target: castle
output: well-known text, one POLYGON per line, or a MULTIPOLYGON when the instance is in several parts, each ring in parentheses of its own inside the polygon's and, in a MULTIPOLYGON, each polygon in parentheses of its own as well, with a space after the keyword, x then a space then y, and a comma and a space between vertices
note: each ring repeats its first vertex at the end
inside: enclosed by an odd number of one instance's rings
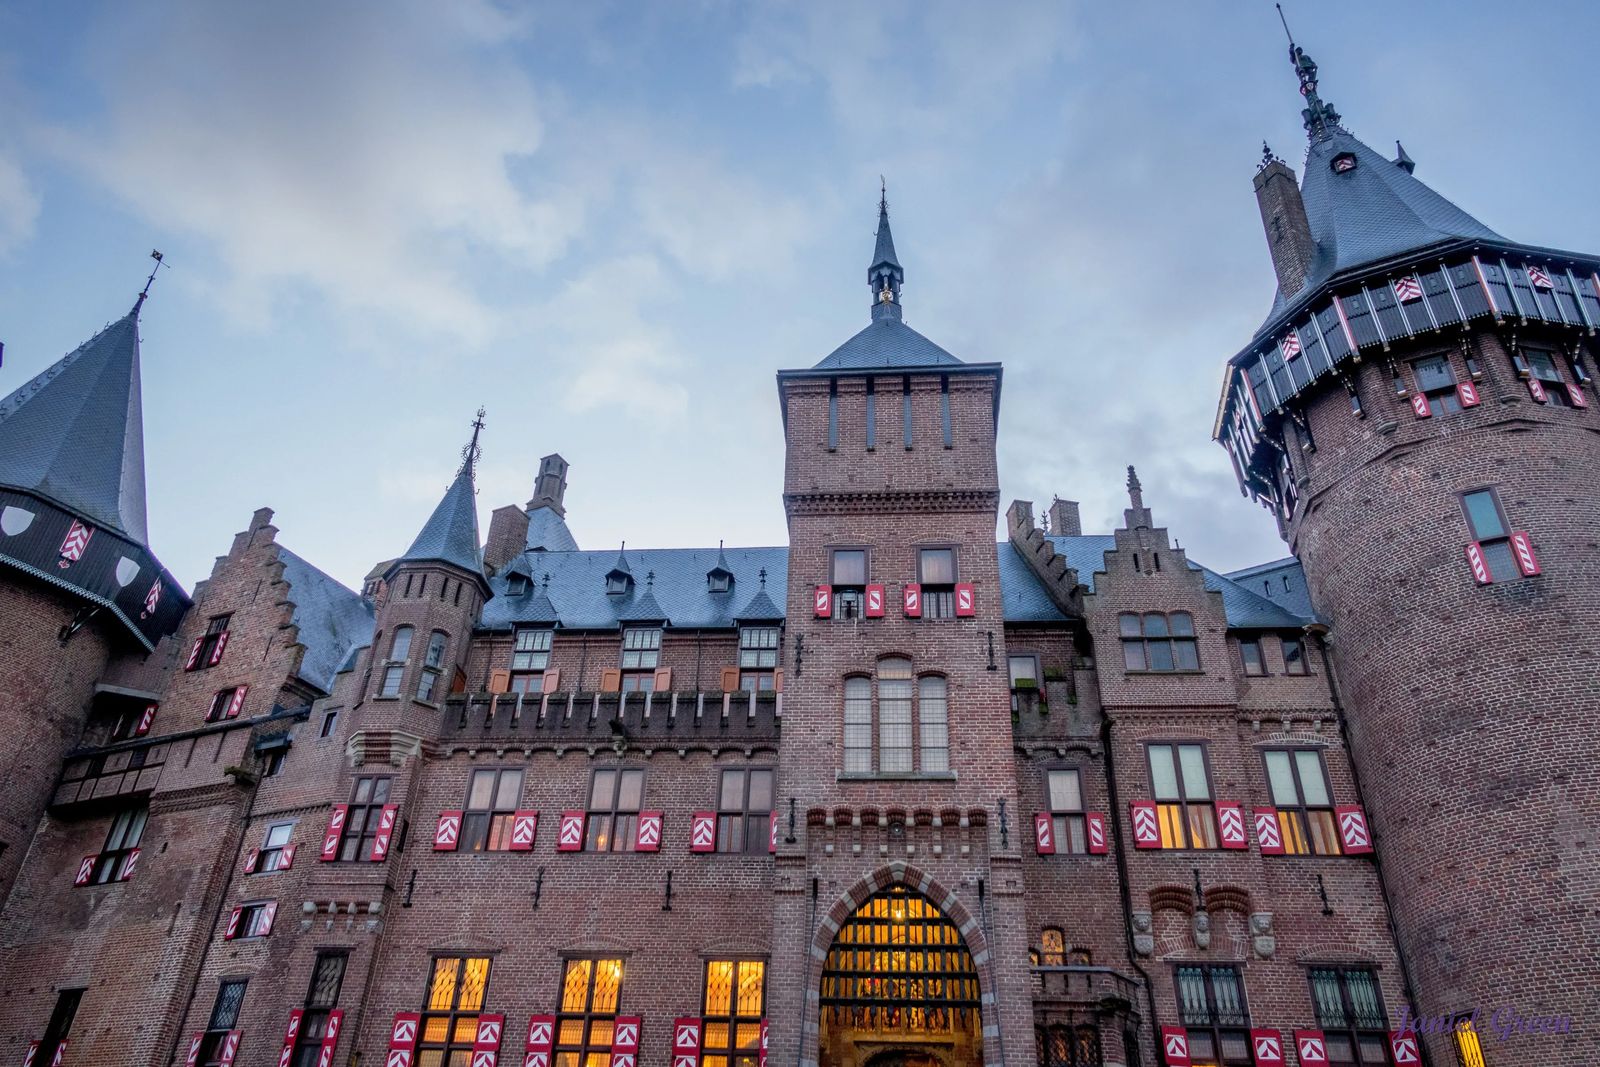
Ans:
POLYGON ((138 331, 143 296, 129 313, 0 402, 0 729, 0 1060, 42 1067, 127 1064, 328 1067, 879 1067, 1582 1063, 1600 1051, 1586 1012, 1597 945, 1596 771, 1583 752, 1600 708, 1593 636, 1600 412, 1591 408, 1600 258, 1508 241, 1349 133, 1296 49, 1309 143, 1302 176, 1267 151, 1254 182, 1279 287, 1268 319, 1228 362, 1214 435, 1232 457, 1242 489, 1270 508, 1293 556, 1224 575, 1187 558, 1128 468, 1128 506, 1116 530, 1085 533, 1073 502, 1009 502, 997 543, 1001 364, 964 362, 903 322, 901 264, 880 202, 868 324, 813 367, 779 371, 787 546, 581 549, 565 519, 566 460, 542 458, 527 505, 499 507, 481 539, 473 490, 479 428, 451 485, 406 551, 348 590, 280 542, 271 511, 259 510, 191 595, 163 569, 146 536, 138 331), (1570 1021, 1566 1032, 1497 1041, 1473 1020, 1507 1003, 1524 1017, 1570 1021), (1418 1033, 1404 1018, 1460 1020, 1418 1033))

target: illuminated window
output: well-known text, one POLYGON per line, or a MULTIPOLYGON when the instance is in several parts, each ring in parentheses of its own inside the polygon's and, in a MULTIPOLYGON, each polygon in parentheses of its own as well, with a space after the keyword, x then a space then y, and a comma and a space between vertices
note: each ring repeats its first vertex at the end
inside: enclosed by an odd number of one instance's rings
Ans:
POLYGON ((1277 810, 1285 852, 1293 854, 1339 855, 1341 850, 1332 799, 1321 752, 1316 749, 1268 750, 1263 753, 1274 806, 1277 810))
POLYGON ((1087 840, 1080 771, 1073 769, 1050 769, 1046 774, 1047 799, 1052 818, 1057 852, 1087 854, 1087 840))
POLYGON ((1204 748, 1201 744, 1151 744, 1147 749, 1153 793, 1157 803, 1162 848, 1212 849, 1217 847, 1216 826, 1204 748))
POLYGON ((643 770, 606 768, 593 771, 587 818, 586 851, 633 851, 636 826, 642 799, 643 770))
POLYGON ((1176 967, 1175 978, 1180 1020, 1187 1029, 1191 1062, 1196 1064, 1250 1067, 1253 1061, 1249 1036, 1249 1018, 1245 1007, 1242 982, 1238 968, 1233 966, 1185 966, 1176 967))
POLYGON ((478 1015, 484 1008, 491 961, 486 957, 439 957, 434 960, 422 1016, 416 1062, 427 1067, 455 1067, 469 1062, 476 1038, 478 1015))
POLYGON ((705 1067, 756 1067, 759 1057, 761 1019, 764 1014, 764 984, 766 965, 762 960, 709 960, 706 965, 701 1064, 705 1067))
POLYGON ((340 844, 339 860, 346 862, 364 862, 370 859, 373 841, 376 835, 383 806, 388 802, 391 778, 384 776, 361 776, 355 781, 340 844))
POLYGON ((509 850, 514 813, 520 802, 524 773, 519 769, 479 769, 472 772, 463 815, 459 847, 468 851, 496 851, 509 850))
MULTIPOLYGON (((1036 1028, 1036 1053, 1041 1067, 1098 1067, 1103 1063, 1098 1029, 1090 1025, 1071 1027, 1062 1025, 1036 1028)), ((1130 1042, 1130 1047, 1137 1047, 1130 1042)))
POLYGON ((560 1010, 558 1016, 554 1067, 609 1067, 614 1022, 618 1009, 623 972, 623 960, 582 958, 565 960, 560 995, 560 1010))
POLYGON ((1329 1062, 1338 1067, 1384 1065, 1390 1063, 1387 1023, 1375 973, 1365 968, 1331 968, 1314 967, 1308 972, 1318 1025, 1324 1030, 1329 1062))
POLYGON ((1124 613, 1119 616, 1119 632, 1122 640, 1125 668, 1129 670, 1162 672, 1199 670, 1197 644, 1191 615, 1186 612, 1173 612, 1169 614, 1152 612, 1144 614, 1124 613))
POLYGON ((763 853, 769 852, 769 835, 773 796, 773 770, 765 768, 751 769, 729 768, 720 773, 716 851, 763 853))
POLYGON ((1486 1061, 1482 1051, 1481 1041, 1470 1017, 1458 1020, 1454 1032, 1454 1043, 1459 1067, 1486 1067, 1486 1061))
POLYGON ((1042 930, 1039 954, 1039 963, 1044 966, 1064 966, 1066 961, 1064 934, 1060 929, 1047 927, 1042 930))

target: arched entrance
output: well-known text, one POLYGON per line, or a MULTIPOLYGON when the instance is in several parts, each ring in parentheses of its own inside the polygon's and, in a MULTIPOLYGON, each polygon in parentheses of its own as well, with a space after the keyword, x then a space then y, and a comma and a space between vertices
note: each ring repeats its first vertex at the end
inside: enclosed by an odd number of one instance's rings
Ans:
POLYGON ((841 926, 828 952, 822 974, 819 1061, 822 1067, 975 1067, 982 1063, 980 998, 978 971, 957 927, 930 900, 901 884, 873 893, 841 926))

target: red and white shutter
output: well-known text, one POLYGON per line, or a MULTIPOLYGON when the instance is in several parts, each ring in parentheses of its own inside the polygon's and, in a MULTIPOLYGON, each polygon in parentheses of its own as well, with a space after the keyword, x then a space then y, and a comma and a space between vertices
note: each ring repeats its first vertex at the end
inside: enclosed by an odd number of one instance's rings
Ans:
POLYGON ((1457 384, 1457 390, 1458 398, 1463 408, 1478 406, 1480 402, 1480 397, 1475 384, 1469 380, 1463 380, 1457 384))
POLYGON ((63 1038, 59 1043, 53 1056, 51 1062, 51 1067, 61 1067, 64 1060, 70 1043, 69 1039, 63 1038))
POLYGON ((1525 531, 1513 531, 1510 536, 1510 541, 1515 561, 1519 571, 1523 576, 1536 576, 1542 573, 1529 536, 1525 531))
POLYGON ((586 813, 582 811, 569 811, 562 813, 559 821, 557 851, 581 851, 583 847, 586 813))
POLYGON ((959 583, 954 586, 955 602, 955 614, 959 617, 970 617, 976 615, 975 587, 970 583, 959 583))
POLYGON ((1135 801, 1130 804, 1135 848, 1159 848, 1161 843, 1156 803, 1149 801, 1135 801))
POLYGON ((1427 397, 1420 392, 1414 392, 1409 399, 1415 416, 1420 419, 1431 417, 1431 409, 1427 397))
POLYGON ((814 617, 824 618, 831 617, 833 603, 832 586, 818 585, 814 587, 814 617))
MULTIPOLYGON (((698 1017, 679 1017, 674 1020, 672 1059, 672 1067, 698 1067, 701 1044, 701 1032, 702 1020, 698 1017)), ((545 1067, 545 1065, 537 1065, 525 1064, 524 1067, 545 1067)))
POLYGON ((1530 393, 1537 402, 1543 404, 1548 402, 1548 396, 1541 381, 1536 378, 1529 378, 1527 382, 1530 393))
POLYGON ((277 904, 273 901, 265 904, 259 913, 257 928, 254 932, 254 936, 264 937, 270 935, 274 923, 277 904))
POLYGON ((441 811, 439 816, 433 841, 433 851, 454 851, 458 847, 463 813, 459 810, 441 811))
POLYGON ((770 1031, 768 1018, 763 1017, 760 1024, 759 1039, 758 1067, 767 1067, 770 1031))
POLYGON ((1056 853, 1056 844, 1052 816, 1048 813, 1041 812, 1035 814, 1035 837, 1037 853, 1041 855, 1051 855, 1056 853))
POLYGON ((1109 849, 1109 839, 1107 834, 1106 819, 1104 814, 1099 812, 1088 812, 1085 816, 1086 832, 1088 853, 1095 855, 1107 854, 1109 849))
POLYGON ((1218 802, 1216 808, 1219 830, 1219 844, 1224 849, 1249 849, 1242 806, 1236 803, 1218 802))
POLYGON ((1412 1067, 1421 1063, 1418 1039, 1415 1030, 1391 1031, 1389 1037, 1391 1050, 1395 1067, 1412 1067))
POLYGON ((697 812, 692 815, 691 828, 691 851, 702 853, 714 852, 716 848, 716 815, 710 812, 697 812))
POLYGON ((118 881, 126 881, 131 879, 135 872, 142 849, 136 847, 130 851, 123 862, 121 870, 118 876, 118 881))
POLYGON ((1336 807, 1335 812, 1344 854, 1364 854, 1373 852, 1370 830, 1364 811, 1360 805, 1344 805, 1336 807))
POLYGON ((471 1061, 471 1067, 496 1067, 499 1047, 503 1033, 505 1018, 504 1014, 483 1014, 478 1016, 477 1028, 471 1061))
POLYGON ((279 852, 274 870, 286 870, 291 868, 294 858, 297 846, 292 842, 283 846, 279 852))
POLYGON ((645 852, 659 851, 662 833, 663 814, 659 811, 640 811, 635 826, 635 833, 633 845, 634 851, 645 852))
POLYGON ((1493 583, 1493 578, 1480 544, 1474 541, 1466 543, 1465 550, 1475 580, 1480 586, 1493 583))
POLYGON ((231 719, 238 717, 241 711, 249 687, 242 685, 235 688, 234 692, 226 711, 226 718, 231 719))
POLYGON ((1589 407, 1587 398, 1581 386, 1576 384, 1567 383, 1565 387, 1569 398, 1573 406, 1580 409, 1589 407))
POLYGON ((1540 267, 1533 265, 1524 265, 1530 283, 1533 287, 1544 290, 1553 290, 1554 286, 1548 273, 1540 267))
POLYGON ((224 940, 231 940, 239 936, 239 930, 242 914, 242 910, 239 906, 232 909, 232 910, 225 929, 224 940))
POLYGON ((883 617, 885 604, 885 587, 881 584, 870 584, 865 587, 864 617, 877 618, 883 617))
POLYGON ((905 617, 922 617, 922 604, 920 583, 907 583, 903 588, 903 604, 905 617))
POLYGON ((153 703, 146 706, 134 730, 134 736, 142 736, 148 733, 153 723, 153 719, 158 709, 158 704, 153 703))
POLYGON ((94 528, 74 520, 59 549, 60 557, 70 562, 76 562, 81 559, 94 532, 94 528))
POLYGON ((242 1035, 242 1030, 230 1030, 223 1038, 217 1061, 220 1067, 230 1067, 236 1056, 242 1035))
POLYGON ((1301 1067, 1326 1067, 1328 1060, 1325 1036, 1323 1030, 1296 1030, 1294 1034, 1295 1046, 1301 1067))
POLYGON ((1411 275, 1394 280, 1393 287, 1396 298, 1402 303, 1408 303, 1420 299, 1423 295, 1421 287, 1417 280, 1411 275))
POLYGON ((332 806, 330 817, 322 844, 319 860, 324 862, 336 860, 338 856, 340 840, 348 813, 348 805, 340 804, 332 806))
POLYGON ((199 656, 204 639, 203 637, 197 637, 192 646, 185 665, 185 671, 191 671, 197 669, 199 656))
POLYGON ((524 810, 514 812, 509 847, 513 851, 532 851, 536 838, 538 815, 537 811, 524 810))
POLYGON ((230 631, 224 630, 217 635, 217 640, 213 648, 208 661, 208 666, 216 666, 221 660, 230 636, 230 631))
POLYGON ((387 856, 397 818, 398 804, 386 804, 381 809, 378 826, 370 850, 370 862, 382 862, 387 856))
POLYGON ((611 1050, 610 1067, 635 1067, 640 1040, 641 1018, 637 1016, 618 1016, 615 1017, 611 1050))
POLYGON ((205 1037, 204 1032, 195 1032, 191 1038, 185 1062, 186 1067, 197 1067, 200 1049, 205 1037))
POLYGON ((30 1042, 24 1056, 23 1067, 33 1067, 37 1054, 38 1049, 41 1043, 38 1039, 30 1042))
POLYGON ((301 1009, 294 1009, 290 1011, 283 1043, 278 1062, 278 1067, 288 1067, 293 1055, 294 1046, 298 1038, 303 1013, 301 1009))
POLYGON ((339 1035, 342 1028, 342 1022, 344 1013, 342 1009, 334 1009, 329 1012, 323 1040, 320 1049, 317 1067, 331 1067, 339 1035))
POLYGON ((411 1067, 420 1027, 420 1013, 412 1012, 401 1012, 394 1016, 385 1067, 411 1067))
POLYGON ((1253 821, 1259 850, 1262 855, 1281 855, 1286 854, 1277 810, 1272 808, 1256 808, 1253 812, 1253 821))
POLYGON ((246 853, 242 871, 247 874, 256 873, 259 857, 259 850, 255 849, 251 849, 246 853))
POLYGON ((1181 1026, 1162 1026, 1161 1031, 1163 1062, 1169 1067, 1190 1067, 1191 1061, 1186 1029, 1181 1026))
POLYGON ((775 810, 769 813, 769 853, 773 853, 777 852, 779 833, 779 813, 775 810))
POLYGON ((74 885, 79 886, 89 884, 98 855, 94 854, 83 857, 75 876, 74 885))
MULTIPOLYGON (((555 1015, 533 1015, 530 1019, 523 1067, 550 1067, 553 1049, 556 1020, 555 1015)), ((390 1065, 390 1067, 409 1067, 409 1065, 390 1065)))
POLYGON ((1251 1029, 1250 1034, 1254 1067, 1283 1067, 1285 1060, 1281 1032, 1274 1029, 1251 1029))

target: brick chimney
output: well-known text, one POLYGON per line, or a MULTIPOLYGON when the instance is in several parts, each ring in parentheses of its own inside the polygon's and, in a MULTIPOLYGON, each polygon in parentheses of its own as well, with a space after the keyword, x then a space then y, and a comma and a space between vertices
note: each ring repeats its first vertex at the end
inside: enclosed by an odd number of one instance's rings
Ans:
POLYGON ((1047 512, 1051 533, 1060 536, 1080 536, 1082 532, 1079 502, 1058 498, 1053 500, 1047 512))
POLYGON ((1298 293, 1308 276, 1316 250, 1304 204, 1294 171, 1281 160, 1267 154, 1254 179, 1254 185, 1264 228, 1281 292, 1287 297, 1298 293))
POLYGON ((565 517, 563 498, 567 486, 566 477, 569 465, 558 453, 541 458, 534 494, 527 504, 527 510, 532 511, 542 507, 548 507, 561 517, 565 517))
POLYGON ((484 549, 484 563, 493 574, 524 550, 529 523, 527 511, 514 505, 506 505, 495 510, 492 514, 484 549))

